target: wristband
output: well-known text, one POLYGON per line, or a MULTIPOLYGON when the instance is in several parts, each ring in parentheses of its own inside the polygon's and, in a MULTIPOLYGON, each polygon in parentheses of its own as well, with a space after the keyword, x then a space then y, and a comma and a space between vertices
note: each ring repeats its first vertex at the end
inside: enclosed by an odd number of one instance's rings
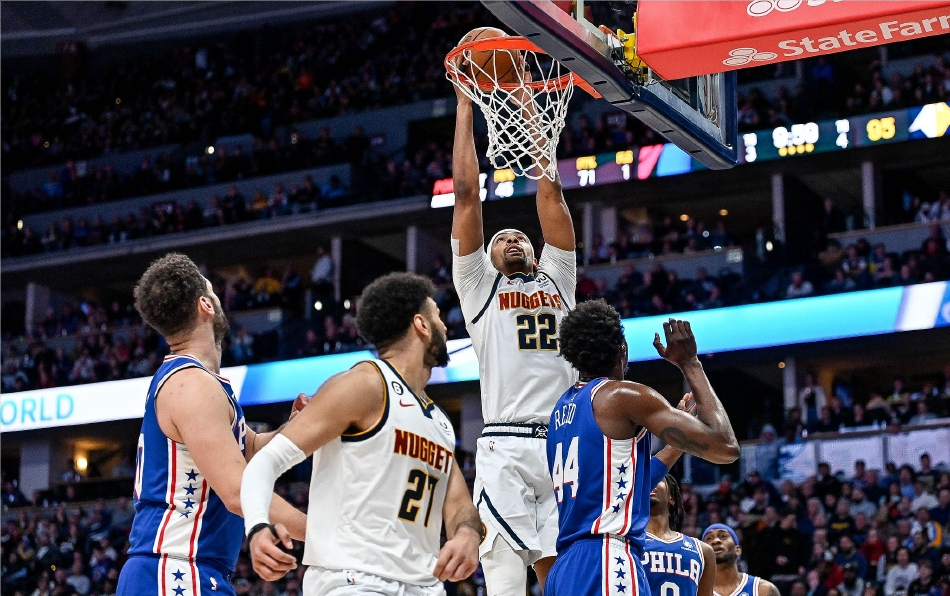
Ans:
POLYGON ((254 535, 258 532, 264 529, 269 529, 274 537, 279 540, 279 537, 273 524, 267 523, 259 523, 250 529, 250 530, 247 534, 247 539, 249 544, 254 535))

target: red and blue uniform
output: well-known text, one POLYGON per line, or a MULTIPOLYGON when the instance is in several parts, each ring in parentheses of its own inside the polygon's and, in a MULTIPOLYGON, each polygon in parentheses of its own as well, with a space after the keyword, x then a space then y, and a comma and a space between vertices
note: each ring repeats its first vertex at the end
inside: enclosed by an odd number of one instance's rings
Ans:
POLYGON ((156 413, 156 396, 163 385, 174 374, 187 368, 200 368, 217 380, 234 410, 232 428, 234 439, 244 454, 246 447, 246 428, 243 412, 234 395, 229 381, 207 369, 191 355, 173 355, 166 358, 153 377, 148 392, 142 427, 137 446, 134 498, 135 515, 131 529, 129 559, 120 573, 117 596, 155 594, 162 596, 208 596, 212 593, 224 595, 233 594, 229 576, 237 561, 244 531, 242 518, 229 511, 198 468, 186 446, 167 437, 160 428, 156 413))
POLYGON ((651 434, 644 428, 635 438, 619 440, 605 437, 594 417, 592 401, 596 393, 608 380, 601 378, 586 384, 577 384, 562 395, 551 416, 547 441, 547 455, 559 511, 558 557, 548 576, 545 592, 546 596, 633 596, 647 592, 649 585, 640 562, 642 557, 650 511, 650 496, 655 480, 651 474, 651 434))
POLYGON ((647 532, 642 563, 648 579, 652 596, 696 596, 705 564, 700 541, 696 538, 679 534, 672 540, 663 540, 647 532))

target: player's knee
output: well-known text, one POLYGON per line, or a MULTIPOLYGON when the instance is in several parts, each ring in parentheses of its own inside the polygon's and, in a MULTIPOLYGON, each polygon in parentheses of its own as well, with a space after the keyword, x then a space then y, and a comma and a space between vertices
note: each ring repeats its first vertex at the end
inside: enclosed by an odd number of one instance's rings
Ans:
POLYGON ((496 536, 490 551, 481 558, 481 562, 486 582, 487 596, 508 596, 512 594, 524 594, 527 587, 527 553, 522 551, 516 551, 500 536, 496 536))

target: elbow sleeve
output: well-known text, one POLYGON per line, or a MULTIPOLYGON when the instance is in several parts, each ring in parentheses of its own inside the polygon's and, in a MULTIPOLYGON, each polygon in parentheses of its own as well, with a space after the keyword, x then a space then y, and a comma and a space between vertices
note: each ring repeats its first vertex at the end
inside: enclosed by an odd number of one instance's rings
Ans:
POLYGON ((247 465, 243 473, 240 492, 241 509, 245 520, 245 533, 259 523, 269 523, 269 511, 273 495, 273 488, 277 478, 292 467, 306 459, 305 453, 283 434, 278 433, 267 445, 256 454, 247 465))

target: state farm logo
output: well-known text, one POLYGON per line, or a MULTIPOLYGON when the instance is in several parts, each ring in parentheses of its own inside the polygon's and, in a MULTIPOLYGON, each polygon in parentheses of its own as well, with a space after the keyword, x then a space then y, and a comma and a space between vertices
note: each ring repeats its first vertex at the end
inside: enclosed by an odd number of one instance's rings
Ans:
MULTIPOLYGON (((780 12, 789 12, 794 10, 806 2, 808 6, 819 6, 826 3, 829 0, 796 0, 752 0, 747 7, 747 15, 754 17, 763 17, 775 11, 780 12)), ((840 2, 843 0, 830 0, 834 2, 840 2)))
POLYGON ((760 52, 753 48, 738 48, 730 51, 727 59, 723 60, 723 65, 736 67, 746 65, 754 61, 759 62, 769 61, 776 58, 777 54, 773 52, 760 52))

